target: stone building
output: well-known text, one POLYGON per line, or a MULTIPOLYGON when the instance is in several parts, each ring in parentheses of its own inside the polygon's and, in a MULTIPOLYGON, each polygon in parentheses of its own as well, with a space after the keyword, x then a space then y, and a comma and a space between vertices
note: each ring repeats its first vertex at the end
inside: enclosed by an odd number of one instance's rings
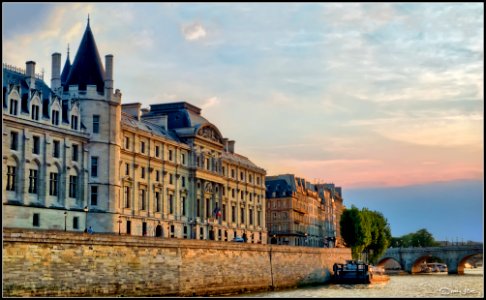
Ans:
POLYGON ((312 184, 304 179, 291 174, 282 174, 284 175, 270 176, 266 176, 266 195, 267 199, 266 210, 267 227, 270 243, 290 245, 318 247, 334 247, 340 235, 339 228, 339 221, 342 210, 342 205, 341 188, 333 186, 335 184, 312 184))
POLYGON ((50 88, 35 72, 35 62, 27 62, 26 71, 3 65, 3 186, 4 227, 77 230, 82 231, 91 226, 95 232, 186 238, 229 240, 245 234, 249 242, 266 243, 267 237, 265 225, 265 171, 243 156, 234 152, 235 142, 223 137, 219 129, 203 117, 199 108, 186 102, 156 104, 144 109, 137 103, 122 104, 120 90, 114 90, 113 69, 113 55, 106 55, 104 67, 101 61, 89 21, 72 65, 68 56, 61 74, 61 53, 52 54, 52 76, 50 88))

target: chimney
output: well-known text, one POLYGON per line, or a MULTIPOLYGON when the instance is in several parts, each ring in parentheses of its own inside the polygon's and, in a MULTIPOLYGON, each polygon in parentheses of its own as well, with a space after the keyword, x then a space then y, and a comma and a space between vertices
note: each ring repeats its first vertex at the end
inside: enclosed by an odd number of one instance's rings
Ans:
POLYGON ((228 152, 228 138, 223 138, 223 143, 224 151, 228 152))
POLYGON ((235 141, 233 140, 229 140, 228 143, 228 150, 230 153, 234 153, 234 149, 235 141))
POLYGON ((111 100, 112 99, 113 91, 113 55, 109 54, 105 56, 105 65, 106 69, 105 76, 105 95, 107 100, 111 100))
POLYGON ((29 86, 30 89, 35 89, 35 62, 33 61, 27 61, 26 64, 26 70, 27 82, 29 86))
POLYGON ((142 116, 141 107, 142 103, 130 103, 128 104, 122 104, 122 112, 126 113, 134 117, 139 121, 141 120, 141 114, 142 116))
POLYGON ((56 52, 52 54, 51 81, 51 89, 56 92, 61 86, 61 81, 60 77, 61 69, 61 54, 56 52))

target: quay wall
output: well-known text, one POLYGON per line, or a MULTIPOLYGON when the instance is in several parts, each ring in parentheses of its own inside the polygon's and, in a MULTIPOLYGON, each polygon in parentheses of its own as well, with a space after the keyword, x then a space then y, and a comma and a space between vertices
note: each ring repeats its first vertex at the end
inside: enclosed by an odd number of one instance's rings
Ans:
POLYGON ((333 264, 351 258, 350 248, 315 248, 200 240, 166 239, 150 237, 98 234, 89 234, 59 231, 43 231, 3 228, 3 296, 204 296, 293 287, 310 284, 323 283, 330 279, 333 264))

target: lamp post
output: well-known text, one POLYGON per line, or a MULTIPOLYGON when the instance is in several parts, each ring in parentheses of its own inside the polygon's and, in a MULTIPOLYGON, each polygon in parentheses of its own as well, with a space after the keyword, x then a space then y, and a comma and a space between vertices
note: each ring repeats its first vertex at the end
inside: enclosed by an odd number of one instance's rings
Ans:
POLYGON ((86 206, 84 207, 85 217, 85 232, 87 232, 87 215, 89 210, 88 206, 86 206))
POLYGON ((64 215, 65 226, 64 231, 67 231, 67 213, 65 210, 64 215))
POLYGON ((119 235, 121 235, 121 224, 122 222, 121 217, 120 215, 117 222, 119 226, 119 235))

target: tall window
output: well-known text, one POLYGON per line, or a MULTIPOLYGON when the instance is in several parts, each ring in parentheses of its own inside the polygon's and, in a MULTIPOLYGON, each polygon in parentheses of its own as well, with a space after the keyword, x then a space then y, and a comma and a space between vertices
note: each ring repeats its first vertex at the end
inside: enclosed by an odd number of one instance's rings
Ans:
POLYGON ((53 110, 52 113, 52 124, 55 125, 59 125, 59 111, 55 110, 53 110))
POLYGON ((210 201, 207 197, 206 199, 206 217, 211 217, 210 205, 210 201))
POLYGON ((156 212, 160 212, 160 194, 159 192, 155 192, 155 200, 156 208, 156 212))
POLYGON ((98 186, 91 186, 91 205, 97 205, 98 199, 98 186))
POLYGON ((6 190, 11 191, 15 191, 15 190, 16 184, 15 186, 16 180, 16 167, 14 166, 8 166, 7 169, 7 183, 6 190))
POLYGON ((171 150, 169 150, 169 161, 172 161, 173 151, 171 150))
POLYGON ((146 167, 145 169, 145 167, 141 167, 141 178, 145 178, 146 167))
POLYGON ((244 173, 242 172, 240 172, 240 180, 243 181, 244 179, 244 173))
POLYGON ((73 217, 73 229, 79 229, 79 217, 73 217))
POLYGON ((159 182, 160 180, 160 171, 157 170, 156 173, 156 181, 159 182))
POLYGON ((169 213, 172 214, 173 214, 173 195, 171 195, 173 194, 169 195, 169 213))
POLYGON ((206 169, 209 170, 210 170, 210 159, 208 158, 206 158, 206 169))
POLYGON ((130 143, 130 138, 129 137, 125 137, 125 149, 129 149, 130 143))
POLYGON ((78 161, 78 154, 79 148, 77 144, 73 144, 72 147, 72 161, 78 161))
POLYGON ((231 191, 232 191, 231 195, 232 193, 232 198, 235 198, 235 190, 233 187, 231 191))
POLYGON ((141 204, 141 210, 146 210, 146 200, 145 198, 146 194, 145 190, 142 189, 140 194, 141 204))
POLYGON ((10 148, 12 150, 18 150, 18 134, 17 132, 11 131, 10 137, 11 135, 10 143, 11 141, 10 148))
POLYGON ((50 175, 49 195, 53 196, 57 196, 58 194, 58 173, 52 172, 50 174, 50 175))
POLYGON ((186 185, 185 177, 183 176, 181 176, 181 181, 182 187, 185 187, 186 185))
POLYGON ((251 209, 249 209, 249 224, 252 225, 253 225, 253 210, 251 209))
POLYGON ((124 206, 125 208, 129 208, 130 206, 130 187, 126 186, 125 189, 125 198, 124 196, 125 201, 124 206))
POLYGON ((60 141, 54 140, 53 143, 53 157, 58 158, 60 157, 60 141))
POLYGON ((231 177, 234 178, 235 178, 235 170, 233 169, 231 169, 231 177))
POLYGON ((39 213, 34 213, 33 216, 33 226, 35 227, 39 227, 40 225, 40 218, 39 213))
POLYGON ((78 179, 77 176, 71 175, 70 174, 69 189, 69 197, 72 198, 76 198, 77 196, 77 183, 78 179))
POLYGON ((71 129, 76 130, 78 129, 78 116, 74 115, 72 115, 71 118, 71 129))
POLYGON ((257 225, 260 226, 261 226, 261 211, 257 211, 257 225))
POLYGON ((32 105, 31 110, 31 116, 33 120, 39 120, 39 106, 37 105, 32 105))
POLYGON ((30 169, 29 172, 29 193, 33 194, 37 194, 38 190, 38 170, 32 169, 30 169))
POLYGON ((244 223, 245 221, 245 210, 242 206, 240 209, 241 221, 241 223, 244 223))
POLYGON ((159 157, 160 152, 160 148, 157 144, 157 146, 155 146, 155 156, 158 157, 159 157))
POLYGON ((169 184, 173 184, 173 174, 169 174, 169 184))
POLYGON ((93 133, 99 133, 100 116, 98 115, 93 115, 93 133))
POLYGON ((200 213, 200 199, 197 199, 197 205, 196 209, 197 211, 197 215, 195 216, 199 217, 201 216, 200 213))
POLYGON ((98 157, 91 157, 91 177, 97 177, 98 175, 98 157))
POLYGON ((222 204, 222 217, 223 221, 226 221, 226 204, 222 204))
POLYGON ((129 163, 125 163, 125 175, 128 176, 129 176, 129 163))
POLYGON ((13 115, 17 115, 18 107, 18 101, 14 99, 11 99, 10 102, 10 114, 13 115))
POLYGON ((235 206, 232 206, 231 213, 232 211, 232 222, 236 222, 236 210, 235 206))
POLYGON ((38 136, 33 136, 33 154, 39 154, 40 152, 40 137, 38 136))
POLYGON ((142 141, 140 143, 140 151, 141 153, 145 153, 145 143, 146 142, 142 141))
POLYGON ((181 164, 183 164, 184 166, 185 162, 185 153, 181 153, 181 164))

